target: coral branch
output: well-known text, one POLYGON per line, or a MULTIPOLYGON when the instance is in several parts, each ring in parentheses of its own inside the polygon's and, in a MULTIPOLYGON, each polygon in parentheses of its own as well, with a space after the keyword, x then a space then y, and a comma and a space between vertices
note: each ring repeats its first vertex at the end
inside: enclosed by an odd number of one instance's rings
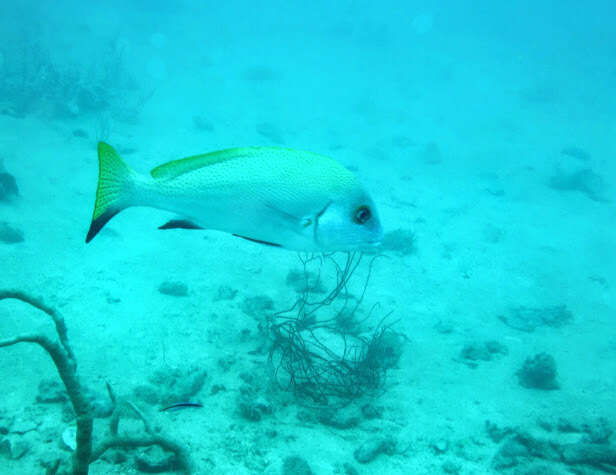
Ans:
POLYGON ((128 449, 158 445, 164 450, 174 453, 176 457, 177 463, 182 472, 188 475, 192 473, 190 458, 186 450, 180 445, 161 435, 155 434, 148 434, 140 436, 131 435, 129 436, 110 436, 103 440, 95 449, 92 453, 91 464, 98 459, 109 449, 115 448, 124 449, 128 449))
POLYGON ((16 299, 28 304, 42 311, 52 318, 60 341, 71 360, 76 364, 76 361, 68 340, 67 331, 63 316, 56 310, 48 306, 39 298, 34 297, 27 294, 22 291, 16 290, 0 290, 0 300, 9 299, 16 299))
MULTIPOLYGON (((107 450, 114 448, 127 449, 132 448, 145 447, 157 445, 164 450, 171 452, 175 455, 178 467, 187 475, 193 472, 191 459, 187 451, 179 444, 165 436, 157 433, 152 429, 152 425, 150 421, 136 405, 128 401, 121 403, 128 406, 138 417, 142 421, 146 435, 118 435, 118 429, 120 418, 121 408, 121 404, 116 404, 117 398, 113 396, 114 410, 111 418, 110 431, 111 435, 106 437, 103 441, 96 446, 91 455, 90 464, 99 459, 107 450)), ((108 386, 109 394, 114 394, 110 386, 108 386)))
MULTIPOLYGON (((9 299, 19 300, 40 310, 52 318, 58 337, 58 341, 54 341, 43 335, 33 334, 22 335, 0 341, 0 347, 7 347, 22 343, 33 343, 38 345, 48 353, 55 365, 66 390, 76 415, 77 430, 76 439, 76 448, 72 460, 72 474, 77 475, 87 475, 90 464, 99 458, 108 448, 132 448, 156 445, 175 454, 179 467, 187 474, 191 474, 192 466, 189 454, 181 445, 153 431, 149 422, 140 410, 132 404, 127 403, 143 422, 146 435, 136 436, 118 436, 119 414, 117 400, 109 384, 106 385, 114 408, 110 423, 110 435, 101 442, 93 452, 92 447, 93 416, 90 403, 76 372, 77 364, 70 347, 63 317, 54 309, 46 305, 39 299, 20 291, 10 290, 0 290, 0 300, 9 299)), ((57 472, 57 466, 51 472, 57 472)))
POLYGON ((5 340, 0 342, 0 348, 21 343, 35 343, 42 347, 52 359, 63 382, 76 415, 77 432, 76 439, 76 448, 73 458, 73 473, 77 475, 87 474, 92 445, 92 432, 93 422, 90 403, 84 395, 84 391, 76 373, 76 363, 68 341, 67 332, 63 317, 56 311, 44 304, 41 300, 19 291, 9 290, 0 290, 0 300, 9 299, 16 299, 35 307, 51 317, 54 322, 59 339, 59 343, 53 341, 42 335, 24 335, 5 340))

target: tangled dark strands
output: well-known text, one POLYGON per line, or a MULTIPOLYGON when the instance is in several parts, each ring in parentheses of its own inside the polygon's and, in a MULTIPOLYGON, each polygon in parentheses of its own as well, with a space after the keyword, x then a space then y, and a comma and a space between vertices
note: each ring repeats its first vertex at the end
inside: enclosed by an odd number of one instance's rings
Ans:
MULTIPOLYGON (((299 320, 308 324, 313 320, 317 312, 323 308, 331 305, 342 296, 344 304, 338 313, 345 311, 351 298, 348 288, 349 281, 362 261, 362 252, 352 252, 344 253, 345 259, 343 265, 337 261, 335 253, 323 254, 297 254, 302 265, 305 283, 302 294, 291 308, 277 313, 273 316, 275 320, 299 320), (316 300, 311 300, 310 297, 321 284, 321 271, 326 261, 334 266, 336 273, 336 282, 333 288, 327 293, 326 297, 316 300), (317 267, 317 275, 313 282, 310 281, 310 267, 314 263, 317 267)), ((356 303, 353 313, 362 301, 367 287, 373 262, 379 256, 374 256, 371 261, 368 275, 365 281, 361 296, 356 303)))
POLYGON ((349 283, 362 261, 362 253, 345 253, 344 262, 339 262, 335 254, 300 256, 305 279, 305 289, 292 307, 269 317, 269 329, 273 341, 270 348, 269 359, 277 382, 281 387, 292 390, 304 400, 308 399, 319 405, 343 405, 366 394, 374 395, 383 390, 386 373, 395 363, 401 336, 391 328, 395 323, 385 324, 388 315, 382 319, 369 334, 361 334, 357 329, 371 317, 378 305, 374 305, 362 321, 356 319, 356 313, 365 296, 373 264, 378 255, 371 258, 358 298, 353 297, 349 291, 349 283), (336 273, 336 280, 331 290, 323 297, 316 299, 311 295, 321 284, 321 272, 325 264, 333 265, 336 273), (313 265, 317 267, 316 279, 311 279, 312 274, 310 269, 313 265), (328 313, 328 318, 319 318, 319 313, 328 313))

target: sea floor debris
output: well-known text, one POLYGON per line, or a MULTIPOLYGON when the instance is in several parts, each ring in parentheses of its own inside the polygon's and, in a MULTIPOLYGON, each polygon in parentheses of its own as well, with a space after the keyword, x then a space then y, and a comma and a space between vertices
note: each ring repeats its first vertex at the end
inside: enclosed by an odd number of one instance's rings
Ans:
POLYGON ((519 306, 511 309, 505 314, 499 316, 499 319, 508 326, 517 330, 528 332, 533 332, 537 327, 546 326, 558 328, 570 322, 573 318, 572 314, 565 305, 557 305, 559 306, 538 307, 532 308, 523 306, 519 306))
POLYGON ((15 177, 7 171, 4 167, 2 159, 0 159, 0 201, 9 201, 19 195, 19 191, 15 177))
MULTIPOLYGON (((564 430, 556 424, 556 426, 540 424, 548 429, 545 435, 536 435, 535 431, 520 429, 501 429, 497 432, 505 433, 504 437, 492 440, 498 443, 502 442, 492 460, 492 467, 499 472, 526 473, 552 473, 548 470, 555 470, 554 473, 563 473, 559 471, 564 465, 569 473, 616 473, 616 448, 610 441, 612 430, 604 419, 599 419, 593 423, 585 424, 581 428, 564 430), (519 471, 537 466, 538 463, 547 468, 540 472, 519 471), (573 441, 574 436, 577 436, 577 441, 573 441)), ((487 420, 486 427, 490 434, 495 433, 495 426, 487 420)))
POLYGON ((578 191, 584 194, 593 201, 607 203, 611 201, 608 197, 610 186, 601 175, 588 168, 583 169, 570 172, 559 171, 549 178, 549 187, 559 191, 578 191))
POLYGON ((546 353, 540 353, 532 357, 527 358, 521 368, 516 373, 521 386, 532 389, 552 390, 559 389, 560 386, 556 379, 557 375, 556 363, 553 357, 546 353))

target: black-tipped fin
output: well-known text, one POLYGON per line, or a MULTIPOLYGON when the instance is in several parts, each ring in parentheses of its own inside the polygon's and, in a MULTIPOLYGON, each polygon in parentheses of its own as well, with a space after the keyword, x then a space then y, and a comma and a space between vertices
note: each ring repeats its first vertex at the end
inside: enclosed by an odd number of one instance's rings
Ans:
POLYGON ((86 238, 86 243, 89 243, 105 225, 111 219, 122 210, 122 208, 118 209, 108 208, 105 212, 96 218, 92 221, 86 238))
POLYGON ((163 230, 172 229, 183 229, 200 230, 204 228, 188 220, 180 219, 174 219, 176 220, 171 220, 162 225, 157 228, 163 230))
POLYGON ((134 174, 111 146, 103 142, 98 142, 99 177, 96 195, 96 199, 91 224, 86 239, 86 243, 90 242, 110 219, 124 209, 132 205, 131 200, 134 174))

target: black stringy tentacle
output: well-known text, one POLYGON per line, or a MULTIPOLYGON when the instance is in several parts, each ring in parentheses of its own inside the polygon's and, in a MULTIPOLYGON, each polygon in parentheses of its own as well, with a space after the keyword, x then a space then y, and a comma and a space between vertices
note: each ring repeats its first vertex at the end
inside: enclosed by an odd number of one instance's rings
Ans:
POLYGON ((309 399, 318 404, 345 403, 362 395, 379 393, 384 388, 386 372, 391 368, 391 361, 399 352, 402 337, 391 328, 396 323, 386 323, 387 315, 368 334, 349 330, 361 328, 373 315, 379 304, 374 304, 363 318, 358 318, 356 314, 365 297, 374 262, 378 255, 371 258, 357 298, 350 292, 350 282, 358 269, 364 256, 359 252, 345 253, 341 262, 335 254, 314 255, 299 255, 304 277, 304 289, 291 307, 268 317, 269 333, 272 339, 269 358, 275 380, 284 388, 293 390, 297 395, 309 399), (334 267, 335 281, 325 296, 318 298, 313 297, 315 290, 320 288, 325 266, 334 267))

